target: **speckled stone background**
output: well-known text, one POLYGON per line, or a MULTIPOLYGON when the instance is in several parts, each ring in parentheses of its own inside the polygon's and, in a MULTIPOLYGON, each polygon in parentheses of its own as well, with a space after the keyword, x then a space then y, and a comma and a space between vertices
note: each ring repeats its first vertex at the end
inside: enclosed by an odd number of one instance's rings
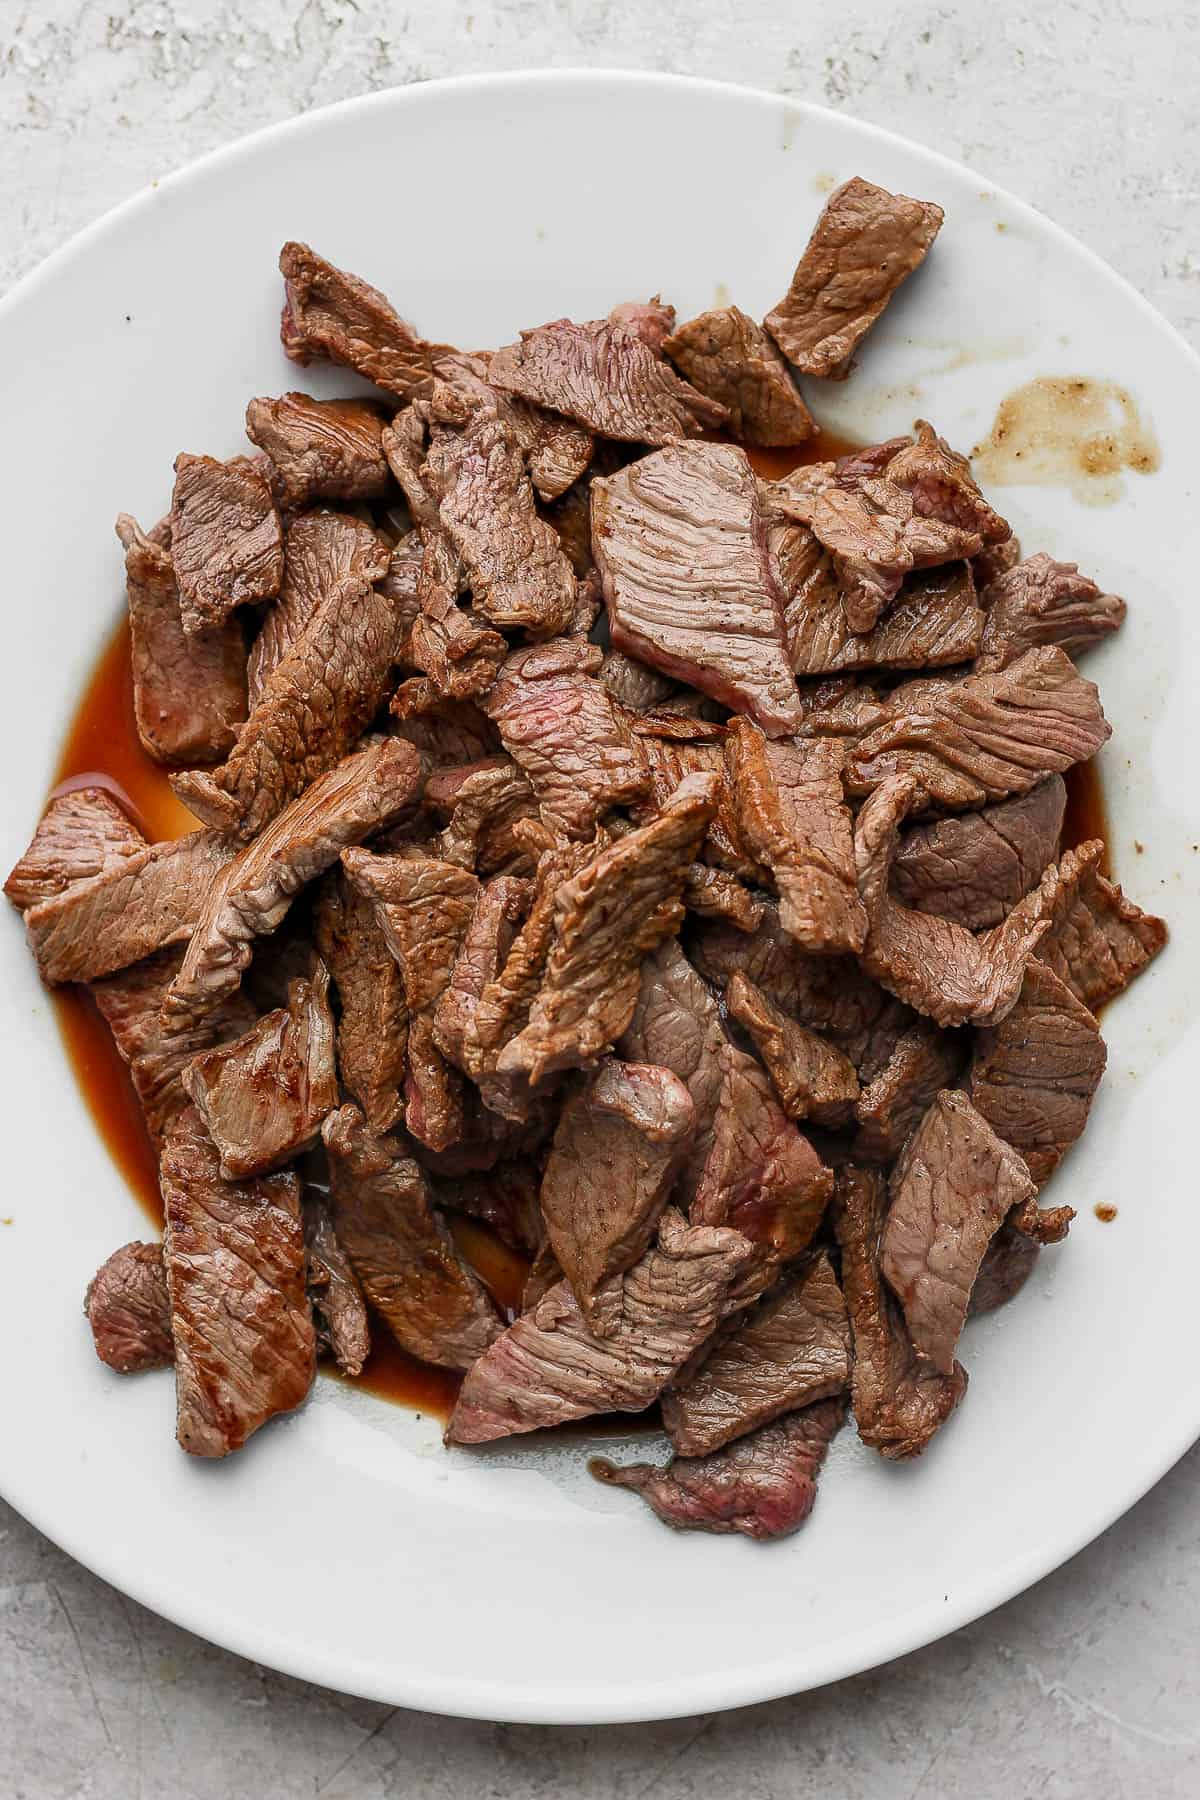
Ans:
MULTIPOLYGON (((719 1793, 741 1800, 1035 1800, 1194 1800, 1200 1789, 1200 1449, 1104 1538, 1043 1584, 982 1622, 889 1668, 792 1701, 656 1726, 578 1730, 460 1724, 308 1688, 204 1645, 106 1588, 0 1504, 0 1800, 282 1800, 319 1795, 328 1800, 557 1800, 568 1795, 666 1800, 719 1793)), ((199 153, 274 120, 363 91, 460 72, 548 65, 641 66, 738 80, 812 99, 913 135, 1021 193, 1085 240, 1137 285, 1194 342, 1200 342, 1200 12, 1187 0, 1008 0, 843 0, 835 7, 746 0, 542 0, 144 0, 0 0, 0 289, 114 202, 199 153)), ((1114 1419, 1113 1456, 1132 1423, 1114 1419)))

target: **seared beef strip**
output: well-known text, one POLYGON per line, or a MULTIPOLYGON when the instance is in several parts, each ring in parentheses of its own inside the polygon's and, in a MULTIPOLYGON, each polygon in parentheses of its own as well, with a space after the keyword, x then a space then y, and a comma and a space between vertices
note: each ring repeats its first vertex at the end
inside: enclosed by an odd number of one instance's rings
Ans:
POLYGON ((590 838, 602 813, 648 793, 651 775, 642 747, 595 676, 603 657, 598 646, 562 640, 516 651, 507 658, 483 704, 499 730, 506 749, 524 771, 537 797, 543 821, 557 837, 590 838))
POLYGON ((468 1370, 501 1332, 501 1322, 486 1291, 458 1255, 446 1227, 432 1208, 426 1177, 396 1139, 372 1135, 357 1108, 348 1105, 330 1115, 322 1129, 330 1163, 330 1205, 337 1235, 371 1304, 400 1345, 411 1354, 442 1367, 468 1370))
POLYGON ((179 1444, 191 1454, 217 1458, 234 1450, 271 1417, 294 1408, 306 1398, 315 1374, 315 1336, 306 1291, 305 1251, 298 1179, 290 1171, 234 1184, 221 1178, 218 1153, 194 1111, 189 1110, 177 1121, 160 1162, 160 1180, 166 1220, 163 1254, 167 1274, 175 1355, 179 1444))
POLYGON ((485 988, 497 980, 508 959, 516 933, 533 901, 533 884, 525 879, 499 876, 478 890, 470 920, 462 937, 447 985, 436 1002, 433 1019, 433 1039, 443 1054, 458 1067, 468 1072, 466 1038, 485 988))
POLYGON ((344 513, 322 510, 301 514, 289 522, 284 543, 284 577, 279 597, 268 610, 250 653, 247 669, 250 704, 257 709, 266 682, 322 606, 334 593, 344 593, 351 607, 372 585, 383 582, 391 566, 388 550, 378 534, 360 520, 344 513))
POLYGON ((829 553, 795 589, 785 607, 785 625, 791 665, 798 678, 866 668, 925 669, 968 662, 976 656, 984 636, 986 615, 977 603, 969 562, 951 563, 907 577, 892 607, 872 628, 859 635, 849 631, 839 598, 829 553))
POLYGON ((357 1100, 373 1133, 384 1134, 396 1124, 403 1114, 401 1091, 404 1076, 408 1028, 408 1015, 401 970, 384 937, 373 904, 347 881, 341 868, 329 872, 321 886, 314 916, 316 945, 331 974, 338 1002, 336 1049, 338 1071, 344 1088, 357 1100))
POLYGON ((731 1334, 720 1341, 688 1382, 669 1386, 662 1398, 663 1423, 675 1451, 684 1457, 703 1456, 784 1414, 844 1391, 850 1384, 851 1337, 845 1303, 828 1255, 822 1250, 805 1269, 789 1277, 763 1300, 731 1334))
POLYGON ((1125 600, 1102 592, 1094 581, 1080 574, 1077 564, 1057 561, 1040 552, 995 577, 983 594, 987 620, 975 671, 983 674, 1003 669, 1032 647, 1054 644, 1074 658, 1121 627, 1126 613, 1125 600))
POLYGON ((728 429, 740 442, 769 446, 796 446, 814 435, 817 428, 793 381, 784 360, 762 328, 733 305, 706 312, 682 326, 661 345, 662 350, 697 390, 725 407, 729 417, 728 429))
POLYGON ((4 884, 5 897, 22 913, 41 902, 55 898, 75 883, 120 867, 147 846, 145 839, 120 806, 101 788, 88 786, 60 794, 49 802, 29 845, 4 884))
POLYGON ((663 303, 659 294, 647 302, 622 302, 610 309, 608 318, 611 323, 624 327, 638 335, 652 352, 662 354, 668 339, 675 328, 676 313, 673 305, 663 303))
POLYGON ((325 1198, 310 1188, 304 1195, 303 1208, 307 1262, 307 1287, 319 1343, 331 1352, 339 1369, 351 1378, 360 1374, 371 1350, 370 1325, 361 1285, 337 1237, 325 1198))
POLYGON ((240 622, 232 619, 222 626, 190 634, 183 629, 180 598, 170 553, 152 542, 128 515, 119 515, 115 529, 125 549, 135 719, 140 741, 147 754, 160 763, 217 761, 233 747, 239 726, 246 716, 246 655, 240 622))
POLYGON ((659 445, 726 424, 727 409, 706 398, 678 376, 633 330, 607 320, 578 323, 563 318, 522 334, 520 342, 497 351, 490 360, 489 379, 493 385, 572 418, 603 437, 659 445))
POLYGON ((540 500, 553 502, 583 477, 596 451, 593 435, 581 425, 490 385, 489 372, 493 353, 457 354, 439 361, 436 371, 439 378, 473 406, 481 407, 488 416, 499 420, 515 440, 527 464, 529 477, 540 500))
POLYGON ((276 475, 275 488, 282 505, 293 509, 318 500, 359 501, 382 498, 390 487, 390 471, 380 443, 385 417, 372 402, 359 399, 318 400, 302 392, 289 392, 277 399, 257 398, 250 401, 246 413, 246 435, 270 456, 276 475))
POLYGON ((734 973, 725 996, 730 1015, 748 1031, 768 1071, 784 1111, 791 1119, 810 1119, 814 1124, 835 1129, 849 1122, 861 1090, 853 1063, 834 1045, 795 1021, 749 981, 742 971, 734 973))
POLYGON ((969 1316, 974 1317, 993 1310, 1013 1299, 1022 1289, 1032 1272, 1040 1251, 1039 1243, 1007 1222, 1002 1225, 989 1245, 971 1293, 969 1316))
POLYGON ((614 651, 605 656, 598 672, 599 680, 614 701, 629 711, 640 713, 647 712, 680 691, 677 684, 635 658, 619 651, 614 651))
POLYGON ((619 1325, 622 1310, 620 1289, 608 1279, 629 1269, 647 1250, 686 1150, 686 1139, 696 1116, 686 1086, 666 1068, 606 1058, 562 1106, 540 1194, 548 1241, 590 1330, 598 1337, 610 1337, 619 1325))
POLYGON ((1033 1196, 1036 1187, 1022 1158, 1000 1139, 964 1094, 944 1089, 934 1100, 895 1166, 890 1179, 891 1203, 882 1237, 881 1271, 900 1300, 914 1348, 945 1377, 954 1374, 954 1349, 967 1314, 971 1290, 988 1245, 1008 1213, 1033 1196))
POLYGON ((1030 650, 1001 673, 975 676, 939 687, 925 683, 914 697, 902 686, 890 701, 888 718, 862 738, 847 760, 845 775, 850 793, 864 796, 889 775, 911 772, 932 801, 951 808, 974 807, 1028 791, 1046 777, 1092 757, 1111 735, 1095 686, 1079 676, 1069 658, 1056 646, 1030 650))
POLYGON ((642 1411, 710 1334, 723 1314, 728 1292, 755 1251, 737 1230, 688 1225, 670 1208, 662 1217, 658 1241, 630 1271, 608 1278, 617 1293, 618 1323, 610 1336, 600 1341, 590 1333, 568 1285, 560 1281, 529 1311, 516 1320, 468 1372, 446 1432, 448 1444, 480 1443, 601 1413, 642 1411))
POLYGON ((816 1498, 816 1480, 830 1442, 845 1418, 844 1401, 830 1399, 792 1413, 705 1457, 675 1457, 662 1469, 646 1463, 618 1467, 605 1458, 594 1458, 588 1466, 593 1475, 608 1484, 630 1488, 647 1501, 659 1518, 676 1529, 740 1534, 762 1541, 794 1533, 807 1519, 816 1498))
POLYGON ((856 887, 851 816, 843 798, 840 774, 845 748, 836 740, 797 740, 789 744, 770 743, 749 719, 735 720, 727 742, 742 838, 751 854, 770 869, 780 895, 780 924, 805 949, 823 954, 860 950, 866 937, 866 915, 856 887))
POLYGON ((839 186, 828 199, 785 296, 766 317, 764 324, 792 364, 809 375, 844 378, 858 343, 876 322, 897 288, 922 262, 943 222, 943 209, 934 203, 911 199, 855 177, 839 186))
POLYGON ((392 822, 415 796, 421 777, 420 759, 410 745, 399 739, 375 740, 314 782, 209 882, 181 969, 164 1001, 164 1018, 176 1031, 201 1017, 239 984, 256 939, 269 934, 282 922, 297 892, 335 863, 343 850, 392 822))
POLYGON ((433 769, 455 766, 492 756, 501 748, 498 734, 486 716, 471 699, 452 699, 439 693, 428 679, 414 679, 401 684, 392 698, 389 709, 399 722, 392 727, 394 734, 411 742, 433 769))
POLYGON ((592 485, 593 548, 603 581, 613 648, 630 653, 668 676, 686 681, 723 704, 751 714, 773 737, 798 728, 800 705, 785 646, 781 593, 770 566, 756 480, 743 450, 727 445, 674 444, 592 485))
POLYGON ((662 714, 631 719, 631 728, 639 739, 651 769, 650 798, 634 814, 643 823, 670 797, 686 774, 709 773, 718 776, 717 809, 705 839, 703 853, 705 860, 732 874, 762 886, 768 878, 767 872, 753 859, 742 839, 735 788, 724 747, 725 731, 721 727, 712 741, 696 739, 701 728, 699 721, 685 720, 667 734, 662 714), (679 729, 688 735, 680 738, 679 729))
POLYGON ((521 821, 538 817, 538 803, 528 780, 511 758, 504 755, 440 772, 430 777, 425 787, 424 802, 428 808, 451 815, 438 841, 440 857, 488 876, 500 870, 511 873, 514 863, 529 864, 529 851, 512 829, 521 821))
POLYGON ((852 1405, 861 1439, 893 1461, 919 1454, 956 1407, 967 1387, 967 1372, 956 1362, 945 1376, 915 1351, 901 1313, 880 1272, 880 1251, 888 1204, 886 1177, 881 1171, 849 1165, 837 1171, 834 1221, 841 1252, 842 1284, 853 1336, 852 1405))
POLYGON ((974 1105, 999 1136, 1021 1154, 1036 1185, 1043 1187, 1067 1150, 1083 1133, 1094 1094, 1105 1069, 1106 1049, 1095 1018, 1046 964, 1035 959, 1027 966, 1019 1000, 1000 1025, 978 1032, 966 1089, 974 1105))
POLYGON ((1085 872, 1075 895, 1065 907, 1058 909, 1050 933, 1042 940, 1037 952, 1082 1003, 1094 1012, 1123 990, 1166 945, 1168 933, 1165 921, 1143 912, 1125 896, 1120 886, 1108 881, 1094 867, 1085 872))
POLYGON ((89 1284, 84 1298, 84 1311, 92 1330, 97 1357, 120 1374, 129 1374, 171 1365, 175 1356, 171 1333, 169 1300, 161 1245, 134 1241, 117 1250, 101 1266, 89 1284))
POLYGON ((904 904, 921 912, 934 913, 975 931, 995 926, 1036 885, 1058 851, 1066 805, 1066 788, 1061 776, 1052 775, 1025 794, 972 813, 916 826, 902 833, 891 872, 892 890, 904 904))
POLYGON ((664 939, 677 933, 683 914, 680 891, 715 808, 715 783, 710 776, 688 776, 656 819, 603 850, 557 893, 554 936, 543 981, 531 1008, 527 1026, 503 1048, 496 1066, 501 1073, 526 1074, 534 1087, 558 1069, 582 1065, 609 1049, 630 1023, 638 993, 642 958, 664 939))
POLYGON ((417 583, 418 615, 407 638, 406 654, 414 665, 428 675, 437 691, 451 699, 465 699, 487 691, 508 649, 504 639, 457 604, 461 562, 447 535, 440 530, 422 530, 422 560, 417 583))
POLYGON ((328 1000, 329 975, 321 963, 311 979, 292 982, 287 1006, 262 1016, 250 1032, 233 1042, 198 1056, 183 1072, 183 1085, 219 1150, 221 1175, 230 1182, 283 1166, 315 1142, 323 1119, 338 1103, 334 1024, 328 1000))
POLYGON ((278 593, 283 574, 283 539, 279 516, 266 477, 245 457, 222 463, 210 457, 181 454, 175 459, 175 480, 171 511, 171 561, 179 588, 181 621, 186 634, 207 633, 225 625, 236 606, 269 600, 278 593))
POLYGON ((403 400, 427 388, 434 363, 449 347, 424 342, 394 310, 383 294, 359 278, 328 263, 305 244, 293 241, 283 245, 278 262, 285 281, 285 302, 281 323, 282 347, 293 361, 303 364, 327 359, 353 369, 403 400))
POLYGON ((897 1157, 939 1090, 955 1084, 967 1053, 960 1034, 944 1031, 927 1018, 917 1018, 898 1040, 885 1065, 863 1089, 853 1110, 858 1127, 854 1148, 857 1160, 889 1163, 897 1157))

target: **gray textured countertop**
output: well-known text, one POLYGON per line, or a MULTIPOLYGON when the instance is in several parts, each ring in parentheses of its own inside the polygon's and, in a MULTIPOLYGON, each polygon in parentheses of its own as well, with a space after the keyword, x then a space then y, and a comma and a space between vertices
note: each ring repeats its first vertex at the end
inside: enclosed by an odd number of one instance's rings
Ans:
MULTIPOLYGON (((1191 1800, 1200 1790, 1200 1450, 1194 1451, 1108 1535, 1027 1595, 929 1650, 816 1694, 730 1714, 635 1728, 549 1729, 445 1721, 339 1696, 259 1669, 169 1626, 97 1581, 0 1503, 0 1795, 17 1800, 243 1800, 499 1797, 518 1800, 578 1795, 665 1800, 724 1791, 744 1800, 930 1800, 1084 1796, 1089 1800, 1191 1800)), ((1014 0, 845 0, 837 9, 748 0, 736 11, 710 0, 328 0, 259 0, 252 10, 221 0, 0 1, 0 288, 113 203, 157 176, 255 127, 355 93, 456 72, 548 65, 641 66, 733 79, 793 93, 893 127, 968 163, 1040 206, 1110 261, 1194 341, 1200 342, 1200 162, 1185 129, 1200 91, 1200 13, 1164 0, 1014 0)))

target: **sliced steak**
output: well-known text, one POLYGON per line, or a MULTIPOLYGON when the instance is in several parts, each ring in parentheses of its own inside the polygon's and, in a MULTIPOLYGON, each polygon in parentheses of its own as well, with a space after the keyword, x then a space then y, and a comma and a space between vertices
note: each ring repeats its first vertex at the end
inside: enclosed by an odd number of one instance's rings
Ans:
POLYGON ((772 736, 795 730, 800 723, 800 708, 784 640, 783 597, 770 566, 756 479, 743 450, 732 446, 674 444, 592 485, 593 548, 603 581, 613 647, 737 710, 751 714, 772 736))
POLYGON ((678 1185, 681 1203, 690 1202, 707 1160, 724 1078, 722 1052, 728 1042, 716 998, 688 961, 675 938, 667 938, 642 962, 638 995, 631 1021, 618 1042, 618 1052, 629 1061, 668 1068, 686 1085, 694 1107, 694 1120, 684 1168, 678 1185))
POLYGON ((978 605, 969 562, 950 563, 906 577, 892 608, 870 629, 858 635, 849 630, 838 597, 830 559, 826 558, 794 591, 785 608, 786 631, 792 669, 799 678, 867 668, 906 670, 935 668, 968 662, 976 657, 984 637, 986 614, 978 605))
POLYGON ((542 501, 555 501, 583 477, 593 457, 596 445, 592 434, 581 425, 490 385, 489 375, 492 353, 458 354, 441 360, 436 367, 438 377, 468 404, 499 420, 515 441, 524 459, 535 491, 542 501))
POLYGON ((681 896, 684 881, 715 809, 715 782, 710 776, 688 776, 656 819, 601 851, 582 871, 559 890, 554 915, 555 934, 546 965, 544 981, 532 1005, 527 1026, 502 1050, 496 1066, 501 1073, 526 1075, 534 1087, 558 1069, 583 1065, 609 1050, 630 1024, 639 991, 641 959, 664 939, 677 934, 683 915, 681 896))
POLYGON ((573 419, 605 438, 660 445, 676 438, 693 437, 727 422, 726 410, 695 390, 649 347, 640 334, 608 320, 579 323, 561 319, 521 334, 520 342, 497 351, 490 360, 489 377, 491 384, 573 419))
POLYGON ((146 840, 121 807, 101 787, 77 788, 51 799, 28 847, 3 885, 6 897, 21 912, 56 897, 76 883, 121 867, 146 847, 146 840))
POLYGON ((983 594, 987 622, 976 667, 977 674, 1002 670, 1031 648, 1056 644, 1073 658, 1114 632, 1122 625, 1127 609, 1123 599, 1102 592, 1094 581, 1080 574, 1077 564, 1056 561, 1045 553, 1040 553, 997 575, 983 594))
POLYGON ((916 826, 903 832, 891 871, 892 892, 906 905, 919 911, 937 914, 974 931, 995 927, 1024 896, 1033 890, 1058 851, 1066 805, 1066 788, 1061 776, 1052 775, 1025 794, 973 813, 916 826))
POLYGON ((621 1288, 608 1279, 631 1268, 647 1250, 681 1164, 695 1115, 688 1089, 669 1069, 606 1058, 562 1106, 540 1194, 548 1241, 589 1329, 598 1337, 609 1338, 619 1326, 622 1312, 621 1288))
POLYGON ((650 799, 635 815, 641 823, 651 816, 651 808, 663 805, 687 774, 705 773, 718 776, 717 809, 705 840, 702 852, 706 861, 736 876, 762 886, 767 879, 767 873, 750 854, 742 838, 736 792, 724 746, 725 730, 712 740, 697 738, 698 720, 679 721, 679 727, 689 734, 681 739, 675 728, 666 734, 661 713, 655 717, 645 716, 631 720, 632 729, 639 739, 651 769, 650 799))
POLYGON ((963 1093, 942 1090, 907 1144, 890 1178, 891 1202, 883 1232, 881 1270, 901 1302, 914 1349, 946 1377, 954 1374, 954 1349, 967 1314, 971 1291, 989 1243, 1008 1213, 1033 1196, 1036 1187, 1022 1158, 1000 1139, 963 1093))
POLYGON ((417 753, 401 739, 376 740, 315 781, 209 882, 182 967, 164 1002, 164 1020, 177 1030, 201 1017, 238 985, 256 940, 278 928, 297 893, 336 862, 342 851, 399 817, 418 791, 422 771, 417 753))
POLYGON ((371 1131, 381 1135, 392 1129, 403 1115, 402 1088, 406 1060, 408 1016, 401 970, 385 939, 372 902, 351 885, 340 868, 329 872, 322 883, 314 915, 316 945, 330 972, 338 1001, 336 1056, 341 1083, 361 1107, 371 1131))
POLYGON ((605 656, 598 672, 600 681, 613 700, 630 712, 646 713, 678 692, 677 684, 637 659, 615 650, 605 656))
POLYGON ((129 1374, 168 1366, 174 1361, 174 1346, 171 1334, 170 1306, 161 1245, 135 1241, 123 1246, 109 1257, 89 1283, 84 1300, 84 1311, 92 1330, 97 1357, 120 1374, 129 1374))
POLYGON ((392 565, 380 535, 360 520, 342 512, 319 510, 299 515, 289 522, 285 538, 284 577, 279 597, 267 612, 251 650, 247 670, 250 704, 257 709, 265 683, 321 608, 335 592, 344 593, 350 606, 374 584, 384 582, 392 565))
POLYGON ((886 720, 862 738, 847 760, 845 774, 849 792, 863 796, 891 774, 912 773, 932 801, 951 808, 971 808, 1026 792, 1041 781, 1093 756, 1111 735, 1095 686, 1079 676, 1066 654, 1055 646, 1031 650, 1000 673, 975 676, 911 696, 903 686, 895 692, 886 720))
POLYGON ((763 1299, 746 1320, 716 1346, 687 1384, 669 1386, 662 1398, 663 1423, 676 1453, 685 1457, 703 1456, 784 1414, 845 1391, 850 1383, 851 1336, 845 1303, 828 1256, 823 1250, 804 1268, 763 1299))
MULTIPOLYGON (((435 1184, 435 1195, 438 1205, 481 1221, 503 1242, 520 1255, 533 1259, 545 1243, 545 1232, 540 1206, 541 1173, 536 1164, 524 1157, 500 1162, 489 1171, 435 1184)), ((556 1271, 554 1280, 561 1279, 561 1271, 556 1271)))
POLYGON ((461 562, 447 535, 439 529, 422 529, 422 560, 417 582, 418 615, 407 638, 406 653, 412 663, 429 677, 436 691, 452 699, 464 699, 483 694, 490 687, 508 648, 503 638, 457 604, 461 562))
POLYGON ((298 1180, 290 1171, 241 1183, 226 1182, 220 1174, 218 1153, 194 1112, 183 1113, 164 1150, 159 1170, 166 1220, 163 1253, 170 1299, 176 1370, 178 1442, 190 1454, 218 1458, 238 1448, 274 1415, 294 1409, 306 1398, 315 1374, 315 1335, 306 1290, 306 1260, 298 1180))
POLYGON ((915 1352, 901 1313, 883 1279, 880 1267, 880 1252, 888 1205, 886 1178, 881 1171, 849 1165, 838 1171, 834 1220, 841 1253, 842 1284, 853 1336, 852 1405, 861 1439, 892 1461, 918 1455, 957 1406, 967 1388, 967 1372, 956 1362, 945 1376, 915 1352))
POLYGON ((738 971, 731 980, 725 996, 730 1015, 748 1031, 769 1073, 782 1108, 791 1119, 810 1119, 813 1123, 833 1130, 845 1125, 853 1114, 860 1090, 854 1065, 833 1043, 802 1026, 738 971))
POLYGON ((700 315, 677 330, 659 347, 696 389, 724 407, 728 414, 728 429, 740 442, 766 446, 790 446, 802 443, 815 434, 816 426, 793 381, 785 361, 763 329, 732 304, 700 315))
POLYGON ((712 1332, 724 1310, 729 1290, 754 1252, 750 1243, 734 1230, 689 1225, 671 1208, 661 1219, 659 1241, 629 1272, 609 1278, 619 1294, 619 1321, 609 1338, 599 1340, 590 1333, 568 1285, 560 1281, 506 1331, 467 1374, 447 1430, 448 1444, 481 1443, 602 1413, 642 1411, 712 1332))
POLYGON ((468 1369, 501 1333, 501 1321, 486 1291, 458 1255, 448 1231, 432 1207, 426 1177, 396 1139, 372 1135, 357 1108, 347 1105, 329 1116, 323 1129, 331 1174, 330 1207, 338 1237, 371 1304, 402 1348, 424 1361, 448 1368, 468 1369))
POLYGON ((944 1031, 927 1018, 919 1018, 901 1035, 883 1068, 862 1091, 853 1112, 859 1129, 855 1141, 855 1157, 864 1161, 891 1163, 900 1153, 912 1132, 919 1123, 939 1090, 955 1085, 963 1065, 967 1050, 958 1034, 944 1031))
POLYGON ((585 643, 563 641, 516 651, 506 659, 483 705, 499 730, 507 751, 523 770, 536 795, 544 824, 557 836, 591 839, 600 816, 612 807, 626 804, 649 792, 651 777, 644 750, 595 676, 603 657, 599 648, 585 643))
POLYGON ((206 633, 225 625, 236 607, 272 599, 279 591, 283 573, 283 539, 280 518, 266 478, 246 457, 223 463, 207 456, 180 455, 174 460, 175 478, 171 511, 171 559, 179 591, 181 621, 186 634, 206 633))
POLYGON ((1094 1012, 1122 991, 1165 946, 1169 934, 1164 921, 1141 910, 1125 896, 1121 888, 1092 869, 1086 871, 1071 902, 1058 911, 1050 932, 1039 945, 1038 953, 1083 1004, 1094 1012))
POLYGON ((433 1016, 433 1038, 441 1053, 462 1070, 470 1072, 465 1041, 485 988, 498 979, 508 959, 517 932, 533 901, 533 883, 523 879, 500 876, 478 889, 469 922, 462 937, 447 984, 436 1003, 433 1016))
POLYGON ((361 1285, 337 1237, 326 1201, 312 1188, 304 1194, 303 1209, 307 1260, 307 1285, 319 1344, 331 1353, 340 1371, 351 1377, 360 1375, 371 1350, 370 1324, 361 1285))
POLYGON ((278 262, 285 281, 285 299, 280 336, 287 356, 301 365, 325 359, 354 369, 386 390, 407 401, 429 385, 433 364, 449 347, 425 342, 394 310, 384 295, 361 279, 330 264, 304 244, 292 241, 284 244, 278 262))
POLYGON ((791 364, 807 374, 838 379, 848 374, 852 356, 862 338, 876 322, 898 287, 922 263, 944 220, 940 206, 891 192, 856 176, 835 189, 827 202, 792 278, 788 293, 763 321, 791 364))
POLYGON ((852 819, 843 797, 840 773, 845 749, 838 740, 799 739, 791 743, 770 743, 750 720, 737 719, 726 745, 735 789, 741 837, 751 854, 770 870, 780 896, 780 925, 805 950, 827 954, 861 950, 866 934, 866 915, 856 887, 852 819))
POLYGON ((460 765, 492 756, 500 750, 499 735, 486 716, 471 699, 455 699, 439 694, 428 680, 413 680, 401 684, 393 698, 390 709, 398 723, 391 727, 394 733, 412 743, 434 769, 460 765))
POLYGON ((1020 1153, 1038 1187, 1044 1186, 1068 1148, 1081 1136, 1106 1063, 1106 1049, 1095 1018, 1046 964, 1035 959, 1026 969, 1019 1000, 1000 1025, 978 1033, 966 1089, 974 1105, 996 1133, 1020 1153))
POLYGON ((319 400, 301 392, 290 392, 277 399, 257 398, 250 400, 246 413, 246 435, 270 456, 276 475, 276 491, 283 507, 305 507, 315 500, 360 501, 382 498, 390 488, 390 471, 380 443, 385 417, 375 404, 361 399, 319 400))
POLYGON ((125 550, 135 720, 143 749, 158 763, 193 763, 218 760, 230 751, 247 710, 245 649, 240 623, 232 620, 220 627, 189 634, 183 628, 179 592, 169 552, 154 544, 127 514, 118 517, 116 530, 125 550))
POLYGON ((438 841, 440 857, 484 874, 511 873, 513 863, 528 863, 529 852, 513 829, 519 822, 539 817, 538 803, 528 779, 510 757, 503 755, 435 773, 425 784, 424 805, 440 814, 449 814, 449 820, 438 841))
POLYGON ((316 1142, 323 1118, 339 1104, 334 1025, 328 999, 329 976, 320 963, 312 979, 292 982, 286 1007, 263 1015, 245 1036, 197 1057, 185 1069, 181 1080, 218 1149, 222 1176, 231 1182, 281 1167, 316 1142))
POLYGON ((1039 1243, 1006 1222, 1001 1226, 986 1252, 972 1291, 969 1312, 972 1317, 992 1311, 1016 1297, 1031 1275, 1040 1251, 1039 1243))
POLYGON ((588 1468, 600 1481, 639 1493, 661 1520, 676 1529, 741 1534, 760 1541, 794 1533, 805 1522, 815 1502, 817 1477, 830 1443, 845 1418, 843 1400, 825 1400, 771 1423, 715 1452, 699 1458, 675 1457, 663 1468, 643 1463, 619 1467, 603 1457, 592 1460, 588 1468))
POLYGON ((668 339, 675 328, 676 313, 673 305, 663 303, 659 294, 646 303, 633 301, 620 303, 610 310, 608 318, 611 323, 624 327, 638 335, 655 355, 663 353, 668 339))

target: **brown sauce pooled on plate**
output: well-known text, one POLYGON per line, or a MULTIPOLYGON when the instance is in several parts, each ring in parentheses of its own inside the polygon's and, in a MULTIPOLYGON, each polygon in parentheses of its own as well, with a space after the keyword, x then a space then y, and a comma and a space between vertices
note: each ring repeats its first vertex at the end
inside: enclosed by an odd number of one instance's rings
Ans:
POLYGON ((1161 452, 1152 429, 1141 420, 1130 392, 1116 383, 1078 377, 1046 376, 1027 383, 1001 402, 989 436, 972 451, 977 479, 986 487, 1026 483, 1065 487, 1084 505, 1107 505, 1119 499, 1123 489, 1122 469, 1148 474, 1159 467, 1161 452))

